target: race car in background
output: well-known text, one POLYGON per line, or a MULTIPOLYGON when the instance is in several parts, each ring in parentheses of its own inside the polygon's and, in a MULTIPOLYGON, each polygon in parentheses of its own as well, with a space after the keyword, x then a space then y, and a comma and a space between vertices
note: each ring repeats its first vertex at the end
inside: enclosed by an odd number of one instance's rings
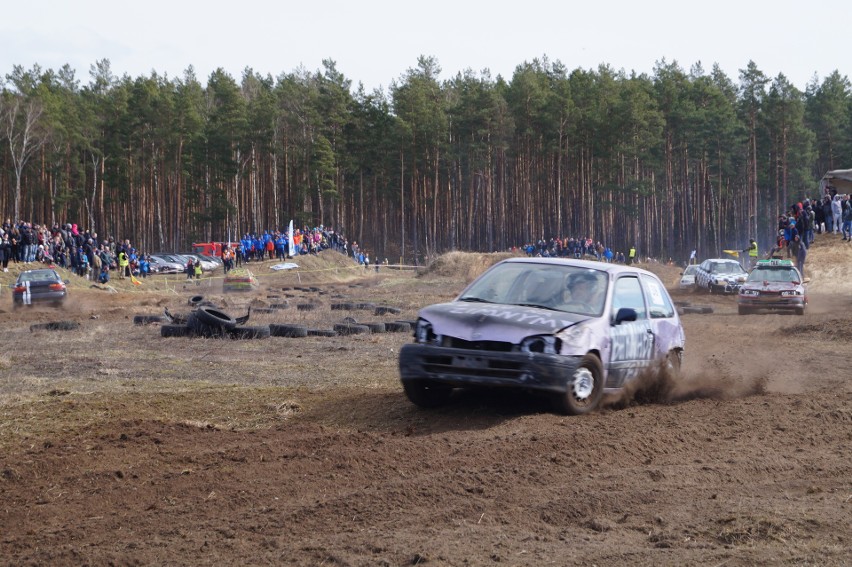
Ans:
POLYGON ((804 315, 806 306, 808 302, 807 291, 801 275, 791 260, 772 259, 770 260, 760 260, 749 275, 747 281, 740 287, 737 300, 739 314, 744 315, 752 313, 759 309, 765 309, 793 311, 799 315, 804 315))
POLYGON ((746 281, 748 274, 738 262, 732 259, 717 258, 704 260, 698 267, 695 274, 696 289, 703 289, 713 293, 736 293, 741 285, 746 281))

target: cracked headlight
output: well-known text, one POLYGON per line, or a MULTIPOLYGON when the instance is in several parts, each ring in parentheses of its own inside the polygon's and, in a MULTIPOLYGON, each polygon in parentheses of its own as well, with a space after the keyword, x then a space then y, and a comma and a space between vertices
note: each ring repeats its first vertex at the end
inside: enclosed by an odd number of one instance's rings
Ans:
POLYGON ((417 343, 424 344, 440 344, 441 340, 441 336, 435 334, 431 323, 423 319, 418 319, 415 330, 414 336, 417 343))
POLYGON ((550 335, 544 335, 540 336, 533 336, 525 338, 520 345, 521 351, 525 353, 533 353, 556 354, 558 353, 561 342, 557 337, 550 335))

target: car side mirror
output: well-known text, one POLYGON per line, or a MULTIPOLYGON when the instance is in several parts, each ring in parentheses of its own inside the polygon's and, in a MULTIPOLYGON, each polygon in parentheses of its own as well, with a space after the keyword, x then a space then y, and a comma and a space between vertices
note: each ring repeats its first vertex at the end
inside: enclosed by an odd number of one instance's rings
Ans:
POLYGON ((615 318, 614 325, 618 325, 624 322, 629 322, 636 321, 638 316, 637 312, 635 309, 627 307, 623 307, 618 310, 615 318))

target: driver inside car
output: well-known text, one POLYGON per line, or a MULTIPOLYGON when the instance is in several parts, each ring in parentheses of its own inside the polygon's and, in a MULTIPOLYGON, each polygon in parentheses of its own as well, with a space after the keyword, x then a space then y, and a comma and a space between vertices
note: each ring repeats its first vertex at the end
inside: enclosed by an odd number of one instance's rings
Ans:
POLYGON ((581 272, 571 276, 568 283, 568 287, 571 294, 571 299, 568 305, 570 311, 574 311, 579 313, 592 314, 599 312, 603 298, 602 289, 603 291, 602 278, 589 272, 581 272))

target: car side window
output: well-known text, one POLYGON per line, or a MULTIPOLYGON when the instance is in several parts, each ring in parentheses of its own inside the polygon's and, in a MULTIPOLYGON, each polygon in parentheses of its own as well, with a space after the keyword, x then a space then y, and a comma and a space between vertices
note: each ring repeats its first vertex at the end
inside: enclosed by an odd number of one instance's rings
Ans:
POLYGON ((645 306, 643 294, 638 277, 634 276, 624 276, 617 279, 614 286, 613 291, 612 313, 614 317, 620 308, 633 308, 637 313, 637 320, 646 318, 645 306))
POLYGON ((652 319, 673 317, 675 311, 668 294, 658 281, 651 277, 644 275, 641 277, 643 287, 648 298, 649 310, 649 314, 652 319))

